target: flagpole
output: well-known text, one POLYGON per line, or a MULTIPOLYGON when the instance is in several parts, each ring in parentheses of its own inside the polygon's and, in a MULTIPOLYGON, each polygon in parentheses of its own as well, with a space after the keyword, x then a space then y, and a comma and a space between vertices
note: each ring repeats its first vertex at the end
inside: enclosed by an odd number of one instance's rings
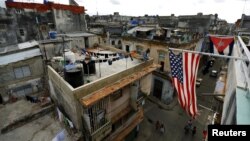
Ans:
POLYGON ((181 52, 187 52, 197 54, 205 55, 210 56, 223 58, 236 59, 248 62, 250 61, 246 58, 242 58, 233 56, 222 55, 211 53, 202 52, 187 50, 173 48, 169 48, 169 50, 181 52))

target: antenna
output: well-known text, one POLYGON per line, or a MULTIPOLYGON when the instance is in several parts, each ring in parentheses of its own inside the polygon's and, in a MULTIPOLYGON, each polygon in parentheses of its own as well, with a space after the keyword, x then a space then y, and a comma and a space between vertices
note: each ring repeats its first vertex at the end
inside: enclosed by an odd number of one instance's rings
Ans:
POLYGON ((96 0, 96 13, 98 17, 98 5, 97 4, 98 4, 97 0, 96 0))
POLYGON ((246 0, 244 2, 244 4, 242 14, 244 14, 246 5, 246 0))

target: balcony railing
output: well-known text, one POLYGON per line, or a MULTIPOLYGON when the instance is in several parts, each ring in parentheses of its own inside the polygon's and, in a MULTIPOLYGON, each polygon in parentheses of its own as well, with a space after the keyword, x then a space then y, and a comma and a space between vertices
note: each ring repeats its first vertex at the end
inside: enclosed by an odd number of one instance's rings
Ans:
POLYGON ((110 121, 108 122, 101 127, 91 134, 91 135, 94 141, 95 140, 101 140, 107 136, 112 130, 112 125, 110 121))
POLYGON ((245 44, 240 36, 238 36, 238 39, 237 44, 239 48, 238 51, 238 55, 239 53, 240 57, 249 59, 247 60, 249 61, 242 61, 240 67, 241 67, 240 69, 244 75, 245 80, 245 84, 242 84, 246 86, 242 86, 240 87, 248 88, 249 90, 250 86, 250 70, 249 72, 250 68, 249 62, 250 60, 250 54, 249 50, 245 44))

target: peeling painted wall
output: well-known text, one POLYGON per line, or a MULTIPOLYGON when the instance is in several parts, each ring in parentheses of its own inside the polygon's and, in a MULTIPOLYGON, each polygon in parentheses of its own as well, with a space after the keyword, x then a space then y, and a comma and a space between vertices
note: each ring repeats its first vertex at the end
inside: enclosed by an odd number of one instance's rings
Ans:
POLYGON ((53 9, 55 25, 56 25, 56 30, 60 33, 66 32, 79 31, 86 31, 86 24, 84 14, 73 14, 72 12, 65 10, 59 10, 53 9))
POLYGON ((8 11, 5 9, 0 7, 0 47, 3 47, 14 44, 17 44, 17 38, 15 29, 17 25, 17 22, 16 24, 14 17, 15 19, 14 13, 12 11, 8 11))
POLYGON ((31 84, 32 90, 34 92, 42 91, 43 90, 43 86, 42 82, 45 80, 42 80, 43 78, 44 73, 43 62, 43 61, 40 55, 39 57, 36 57, 29 59, 13 63, 3 66, 0 67, 0 93, 4 98, 4 99, 8 100, 10 90, 14 89, 23 85, 31 84), (23 66, 29 66, 31 74, 30 76, 19 78, 18 79, 15 77, 14 68, 22 67, 23 66), (35 86, 38 85, 38 89, 34 88, 32 87, 35 86), (40 80, 37 78, 42 79, 40 80), (37 81, 37 85, 36 83, 37 81))

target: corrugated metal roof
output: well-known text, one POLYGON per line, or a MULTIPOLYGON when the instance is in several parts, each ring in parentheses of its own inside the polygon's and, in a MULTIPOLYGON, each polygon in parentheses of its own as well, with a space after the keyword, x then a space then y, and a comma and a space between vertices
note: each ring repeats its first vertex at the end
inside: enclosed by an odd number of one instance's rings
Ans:
POLYGON ((62 34, 58 34, 58 36, 62 36, 65 35, 67 37, 84 37, 95 36, 95 34, 88 33, 84 32, 85 33, 70 33, 62 34))
POLYGON ((33 57, 42 55, 40 49, 38 48, 33 49, 24 51, 11 54, 0 56, 0 65, 6 65, 10 63, 18 62, 19 61, 28 59, 33 57))
POLYGON ((39 43, 37 41, 33 40, 26 42, 13 45, 10 45, 0 49, 0 54, 4 54, 6 53, 20 50, 34 47, 39 45, 39 43))
POLYGON ((37 41, 33 40, 31 41, 18 44, 18 48, 21 49, 29 48, 32 47, 40 45, 39 44, 37 41))
POLYGON ((148 31, 155 29, 155 27, 137 27, 133 28, 127 31, 128 34, 132 34, 137 31, 147 32, 148 31))

